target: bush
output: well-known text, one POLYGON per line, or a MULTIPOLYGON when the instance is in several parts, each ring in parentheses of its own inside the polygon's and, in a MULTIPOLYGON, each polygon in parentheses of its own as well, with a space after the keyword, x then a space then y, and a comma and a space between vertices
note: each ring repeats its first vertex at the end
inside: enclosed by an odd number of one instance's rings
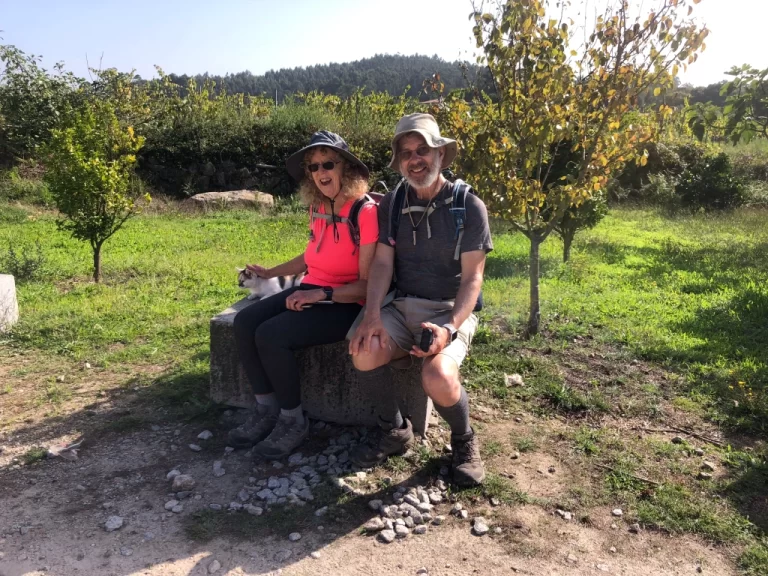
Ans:
POLYGON ((20 172, 18 167, 15 167, 10 170, 0 174, 0 201, 13 202, 22 202, 44 206, 48 206, 52 204, 52 197, 46 183, 40 179, 24 177, 20 172))
POLYGON ((680 178, 675 190, 682 206, 696 210, 702 209, 706 211, 715 210, 723 210, 736 208, 744 204, 746 199, 745 187, 742 181, 733 175, 733 169, 729 158, 724 152, 713 156, 707 156, 690 164, 680 178))
POLYGON ((10 243, 7 252, 0 263, 0 270, 15 277, 16 281, 31 281, 40 277, 44 271, 45 265, 45 259, 40 242, 36 241, 34 249, 30 246, 25 246, 19 251, 10 243))

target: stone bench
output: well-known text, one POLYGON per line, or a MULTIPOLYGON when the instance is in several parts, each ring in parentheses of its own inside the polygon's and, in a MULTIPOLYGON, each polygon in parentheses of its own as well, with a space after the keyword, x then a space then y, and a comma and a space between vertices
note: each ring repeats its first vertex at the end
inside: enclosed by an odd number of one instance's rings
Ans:
POLYGON ((14 276, 4 274, 0 274, 0 333, 9 330, 18 321, 19 315, 14 276))
MULTIPOLYGON (((304 408, 311 418, 343 425, 376 425, 375 405, 372 394, 359 383, 348 352, 347 341, 333 344, 312 347, 297 352, 300 367, 302 402, 304 408)), ((234 315, 249 304, 249 300, 243 299, 210 320, 210 394, 214 401, 236 407, 250 407, 254 404, 253 392, 238 358, 233 329, 234 315)), ((415 431, 422 434, 426 431, 432 408, 431 400, 425 395, 420 382, 420 364, 415 364, 409 370, 395 370, 395 390, 404 414, 410 415, 415 431)))

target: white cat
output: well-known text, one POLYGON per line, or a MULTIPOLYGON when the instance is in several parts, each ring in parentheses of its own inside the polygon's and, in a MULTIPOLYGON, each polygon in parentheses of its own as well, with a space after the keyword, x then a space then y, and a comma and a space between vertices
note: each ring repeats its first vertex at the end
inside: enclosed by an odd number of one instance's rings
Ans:
POLYGON ((259 277, 256 273, 248 269, 238 269, 238 286, 241 288, 247 288, 252 292, 247 296, 247 300, 262 299, 280 292, 284 290, 300 284, 305 274, 292 275, 288 276, 280 276, 267 279, 259 277))

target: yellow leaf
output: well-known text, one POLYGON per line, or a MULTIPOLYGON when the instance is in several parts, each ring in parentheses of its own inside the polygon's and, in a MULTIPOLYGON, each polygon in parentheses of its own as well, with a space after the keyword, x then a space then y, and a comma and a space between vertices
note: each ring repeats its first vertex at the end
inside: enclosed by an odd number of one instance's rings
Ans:
POLYGON ((661 92, 661 88, 660 87, 656 87, 654 90, 654 96, 659 96, 661 92))

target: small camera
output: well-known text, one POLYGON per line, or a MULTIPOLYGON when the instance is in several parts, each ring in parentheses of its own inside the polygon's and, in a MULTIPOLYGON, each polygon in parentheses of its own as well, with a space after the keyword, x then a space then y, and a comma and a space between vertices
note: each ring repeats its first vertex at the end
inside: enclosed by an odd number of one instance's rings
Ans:
POLYGON ((424 328, 422 332, 420 343, 420 349, 424 352, 428 352, 432 344, 434 339, 434 335, 431 329, 424 328))

